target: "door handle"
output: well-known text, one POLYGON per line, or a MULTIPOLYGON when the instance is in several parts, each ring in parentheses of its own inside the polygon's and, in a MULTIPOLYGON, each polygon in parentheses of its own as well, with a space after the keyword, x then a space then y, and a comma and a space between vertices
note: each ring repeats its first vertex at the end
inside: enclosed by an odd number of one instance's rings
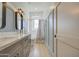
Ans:
POLYGON ((53 36, 56 38, 56 35, 53 36))
POLYGON ((54 54, 54 50, 55 46, 54 48, 55 41, 54 41, 57 36, 56 37, 56 33, 54 36, 53 43, 53 52, 54 54))

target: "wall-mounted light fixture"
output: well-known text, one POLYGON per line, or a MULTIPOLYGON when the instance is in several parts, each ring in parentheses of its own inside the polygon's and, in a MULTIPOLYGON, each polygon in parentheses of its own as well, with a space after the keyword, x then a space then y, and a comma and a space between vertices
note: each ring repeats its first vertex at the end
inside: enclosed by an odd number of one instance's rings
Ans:
POLYGON ((17 11, 20 15, 23 15, 23 10, 20 8, 18 8, 17 11))

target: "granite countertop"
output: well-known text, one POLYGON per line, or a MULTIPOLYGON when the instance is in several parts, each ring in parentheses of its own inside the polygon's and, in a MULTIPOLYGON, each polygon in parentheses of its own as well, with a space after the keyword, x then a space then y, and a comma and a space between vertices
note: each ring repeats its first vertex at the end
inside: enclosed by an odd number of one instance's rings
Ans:
POLYGON ((8 47, 9 46, 10 46, 15 43, 22 39, 24 37, 30 35, 29 33, 27 34, 19 34, 13 35, 15 34, 9 35, 5 36, 7 35, 2 36, 4 35, 1 36, 0 34, 0 51, 8 47))

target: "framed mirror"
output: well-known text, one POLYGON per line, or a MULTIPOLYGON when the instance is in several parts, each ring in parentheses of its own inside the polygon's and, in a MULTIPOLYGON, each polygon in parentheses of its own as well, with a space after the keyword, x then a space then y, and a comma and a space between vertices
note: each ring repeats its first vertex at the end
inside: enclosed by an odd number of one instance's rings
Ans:
POLYGON ((3 7, 2 12, 3 10, 2 15, 2 21, 1 28, 0 32, 12 32, 16 31, 15 26, 15 9, 14 11, 13 7, 11 7, 9 3, 5 2, 4 4, 3 2, 3 7), (5 28, 4 29, 4 27, 5 27, 5 28), (2 30, 2 28, 3 28, 3 29, 2 30))
POLYGON ((21 16, 18 12, 17 14, 17 26, 18 30, 21 30, 21 16))
POLYGON ((15 12, 15 26, 17 30, 22 30, 23 28, 23 15, 21 13, 17 12, 15 12))
POLYGON ((0 28, 2 25, 2 3, 0 1, 0 28))
POLYGON ((0 2, 0 29, 4 28, 6 25, 6 2, 0 2))
POLYGON ((15 12, 13 8, 8 4, 10 3, 7 3, 6 10, 6 26, 3 30, 7 31, 7 32, 11 31, 9 32, 14 32, 16 30, 15 27, 15 12))

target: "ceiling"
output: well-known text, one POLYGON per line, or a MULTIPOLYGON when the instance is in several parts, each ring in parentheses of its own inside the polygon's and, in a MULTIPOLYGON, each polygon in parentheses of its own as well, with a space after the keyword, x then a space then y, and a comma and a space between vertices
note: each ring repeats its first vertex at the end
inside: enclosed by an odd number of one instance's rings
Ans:
POLYGON ((55 2, 9 2, 12 4, 17 8, 22 8, 22 9, 24 12, 24 18, 26 19, 30 18, 31 19, 45 19, 51 10, 52 9, 56 6, 57 3, 55 2))

